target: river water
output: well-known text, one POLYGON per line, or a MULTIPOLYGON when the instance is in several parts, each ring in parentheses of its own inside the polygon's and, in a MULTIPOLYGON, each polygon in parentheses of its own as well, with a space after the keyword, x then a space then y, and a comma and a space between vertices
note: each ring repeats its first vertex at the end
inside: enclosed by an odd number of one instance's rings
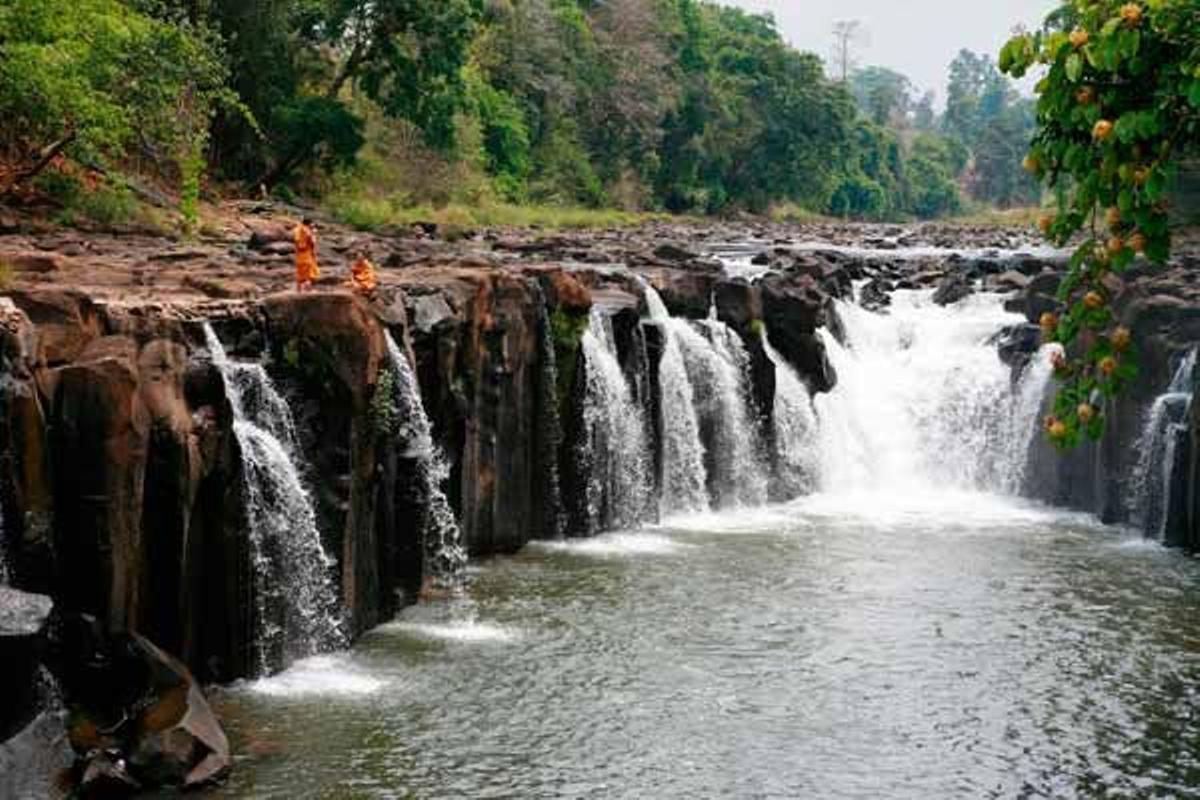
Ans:
POLYGON ((574 544, 543 545, 476 567, 465 598, 408 610, 345 654, 314 658, 277 677, 228 689, 217 700, 240 756, 236 771, 217 796, 346 798, 565 797, 837 797, 1194 797, 1200 791, 1200 563, 1082 518, 987 495, 865 497, 816 495, 786 506, 686 519, 651 530, 608 535, 574 544))
MULTIPOLYGON (((927 293, 898 293, 887 316, 841 305, 847 342, 827 341, 841 383, 811 406, 802 395, 777 406, 796 418, 778 428, 798 437, 775 461, 789 468, 777 485, 818 490, 788 503, 760 506, 762 491, 686 502, 661 498, 666 523, 580 541, 533 544, 517 555, 472 565, 463 596, 408 609, 346 652, 306 659, 280 675, 219 690, 215 698, 239 757, 233 776, 214 796, 232 798, 1033 798, 1200 797, 1200 562, 1152 544, 1137 533, 1021 500, 1026 462, 1049 372, 1040 361, 1016 384, 986 339, 1016 318, 1003 312, 999 298, 980 295, 946 310, 931 304, 927 293)), ((718 395, 700 379, 729 361, 706 324, 669 320, 659 307, 653 317, 679 346, 678 370, 663 369, 664 388, 701 401, 718 395), (695 369, 686 356, 702 351, 712 370, 695 369)), ((671 418, 667 426, 680 453, 697 449, 695 420, 671 418)), ((706 466, 695 457, 693 491, 703 492, 706 466)))

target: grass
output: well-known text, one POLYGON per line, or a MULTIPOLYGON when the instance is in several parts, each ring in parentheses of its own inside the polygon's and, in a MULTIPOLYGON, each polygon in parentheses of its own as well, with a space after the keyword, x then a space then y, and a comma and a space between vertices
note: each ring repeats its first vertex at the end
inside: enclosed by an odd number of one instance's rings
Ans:
POLYGON ((405 206, 386 199, 363 197, 335 197, 327 201, 328 210, 340 222, 362 230, 375 231, 389 225, 406 226, 421 222, 433 222, 452 237, 455 233, 477 228, 496 227, 541 228, 556 230, 579 230, 634 226, 655 219, 667 219, 667 215, 629 212, 612 209, 599 209, 542 205, 517 205, 499 202, 486 202, 478 204, 451 203, 441 207, 427 205, 405 206))
POLYGON ((833 219, 793 203, 779 203, 770 208, 767 215, 772 222, 778 223, 801 224, 831 222, 833 219))
POLYGON ((15 277, 15 270, 11 262, 6 259, 0 259, 0 290, 5 290, 11 285, 15 277))
POLYGON ((944 221, 954 224, 972 225, 1003 228, 1026 227, 1035 227, 1038 219, 1045 212, 1039 207, 1025 207, 1006 209, 1001 209, 985 207, 967 209, 964 213, 948 218, 944 221))

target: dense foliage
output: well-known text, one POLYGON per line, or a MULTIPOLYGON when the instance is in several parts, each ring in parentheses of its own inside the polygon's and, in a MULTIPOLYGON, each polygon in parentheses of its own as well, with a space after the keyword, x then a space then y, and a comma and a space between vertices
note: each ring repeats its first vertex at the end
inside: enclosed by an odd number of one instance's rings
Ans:
POLYGON ((0 195, 12 191, 64 157, 93 171, 150 173, 179 187, 186 216, 193 213, 204 175, 254 191, 336 192, 352 200, 381 199, 384 215, 399 206, 462 200, 701 213, 764 211, 781 204, 848 217, 875 219, 929 218, 955 213, 969 196, 1004 206, 1037 199, 1037 184, 1013 167, 1032 127, 1032 113, 988 59, 964 52, 955 63, 947 113, 939 124, 932 94, 918 96, 904 75, 871 66, 833 80, 818 57, 790 48, 770 19, 703 0, 46 0, 12 0, 0 6, 0 110, 11 123, 0 132, 0 195))
POLYGON ((1073 446, 1085 435, 1096 438, 1103 432, 1102 399, 1115 395, 1137 374, 1130 331, 1116 325, 1110 305, 1113 285, 1109 276, 1124 272, 1140 258, 1163 263, 1171 252, 1167 191, 1180 156, 1200 142, 1200 4, 1193 0, 1147 0, 1142 3, 1111 0, 1072 0, 1054 12, 1043 31, 1015 36, 1003 49, 1000 67, 1018 78, 1039 63, 1049 67, 1038 87, 1037 133, 1024 165, 1056 190, 1058 210, 1040 221, 1047 238, 1061 246, 1082 233, 1058 297, 1069 309, 1062 316, 1047 314, 1041 321, 1047 337, 1066 346, 1068 354, 1056 363, 1056 374, 1062 381, 1053 416, 1046 420, 1048 435, 1064 446, 1073 446))

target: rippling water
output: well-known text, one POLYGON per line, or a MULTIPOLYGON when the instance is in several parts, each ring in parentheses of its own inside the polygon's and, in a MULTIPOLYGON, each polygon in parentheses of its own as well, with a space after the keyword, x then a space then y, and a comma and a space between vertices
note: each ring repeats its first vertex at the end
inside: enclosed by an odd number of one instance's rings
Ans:
POLYGON ((1199 797, 1200 784, 1200 563, 1074 516, 984 495, 875 495, 816 496, 788 506, 683 519, 650 531, 615 534, 571 544, 542 545, 476 567, 465 599, 408 610, 346 654, 309 660, 278 677, 223 690, 217 699, 239 756, 234 777, 215 795, 234 798, 454 798, 477 797, 718 798, 1199 797))

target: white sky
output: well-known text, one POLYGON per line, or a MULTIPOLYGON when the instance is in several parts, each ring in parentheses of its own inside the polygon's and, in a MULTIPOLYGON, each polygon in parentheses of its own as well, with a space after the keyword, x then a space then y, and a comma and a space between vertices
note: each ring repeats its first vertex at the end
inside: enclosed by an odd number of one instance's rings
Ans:
POLYGON ((858 47, 860 64, 885 66, 907 75, 920 90, 933 89, 937 94, 937 106, 942 107, 946 92, 948 65, 962 47, 989 54, 994 58, 1014 27, 1021 22, 1028 28, 1037 28, 1048 12, 1060 4, 1059 0, 719 0, 724 4, 755 12, 772 12, 783 36, 797 48, 828 58, 832 50, 832 25, 839 20, 861 20, 866 30, 865 40, 858 47))

